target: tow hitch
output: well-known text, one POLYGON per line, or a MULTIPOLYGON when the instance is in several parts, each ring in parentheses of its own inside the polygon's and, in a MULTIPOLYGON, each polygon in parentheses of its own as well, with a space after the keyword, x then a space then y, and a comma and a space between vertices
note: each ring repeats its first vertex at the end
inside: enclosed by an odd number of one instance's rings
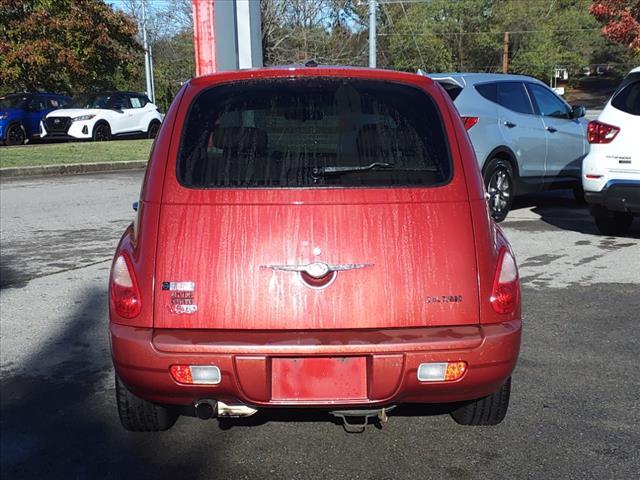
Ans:
POLYGON ((342 420, 345 431, 349 433, 362 433, 368 424, 373 423, 380 429, 388 420, 387 413, 395 408, 395 405, 378 409, 371 409, 367 410, 363 409, 345 410, 336 410, 329 412, 334 416, 339 418, 342 420), (359 419, 361 421, 353 423, 353 419, 359 419))

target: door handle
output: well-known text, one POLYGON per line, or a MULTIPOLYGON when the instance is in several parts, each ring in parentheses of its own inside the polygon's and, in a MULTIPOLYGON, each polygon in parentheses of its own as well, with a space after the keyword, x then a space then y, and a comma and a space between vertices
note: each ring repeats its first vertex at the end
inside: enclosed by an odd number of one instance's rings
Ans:
POLYGON ((551 133, 553 133, 557 132, 557 129, 556 129, 552 127, 546 127, 546 130, 551 133))
POLYGON ((513 128, 516 127, 516 124, 512 122, 508 121, 504 121, 503 124, 505 126, 509 128, 513 128))

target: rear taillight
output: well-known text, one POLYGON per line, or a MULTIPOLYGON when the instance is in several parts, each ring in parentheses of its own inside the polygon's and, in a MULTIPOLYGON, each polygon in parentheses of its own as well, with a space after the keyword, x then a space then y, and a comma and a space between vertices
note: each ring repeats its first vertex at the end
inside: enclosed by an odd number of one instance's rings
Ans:
POLYGON ((124 254, 120 254, 116 259, 113 265, 110 280, 110 300, 112 308, 119 316, 129 319, 134 318, 140 314, 141 308, 141 300, 140 293, 130 259, 124 254))
POLYGON ((518 308, 519 296, 519 280, 518 273, 515 261, 510 252, 504 247, 501 251, 498 259, 497 268, 490 300, 492 306, 495 311, 500 314, 507 314, 512 313, 518 308))
POLYGON ((464 117, 461 117, 463 121, 465 129, 467 130, 471 129, 474 125, 476 125, 479 119, 478 117, 466 116, 462 116, 464 117))
POLYGON ((612 141, 620 131, 619 127, 614 126, 598 121, 591 121, 588 125, 587 136, 589 144, 606 144, 612 141))

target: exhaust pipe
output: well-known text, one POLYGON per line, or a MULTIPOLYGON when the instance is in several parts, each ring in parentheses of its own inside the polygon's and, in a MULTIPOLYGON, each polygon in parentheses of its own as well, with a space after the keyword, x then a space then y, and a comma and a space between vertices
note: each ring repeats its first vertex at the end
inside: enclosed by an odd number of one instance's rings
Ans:
POLYGON ((235 418, 242 417, 248 417, 255 414, 258 410, 252 407, 242 404, 237 404, 229 405, 223 402, 207 399, 198 400, 194 405, 195 411, 197 417, 203 420, 207 420, 216 417, 231 417, 235 418))
POLYGON ((207 420, 217 415, 217 402, 212 400, 208 400, 204 399, 199 401, 195 403, 195 411, 197 417, 203 420, 207 420))
POLYGON ((255 414, 258 410, 252 407, 243 404, 239 404, 229 405, 219 401, 218 404, 218 417, 248 417, 255 414))

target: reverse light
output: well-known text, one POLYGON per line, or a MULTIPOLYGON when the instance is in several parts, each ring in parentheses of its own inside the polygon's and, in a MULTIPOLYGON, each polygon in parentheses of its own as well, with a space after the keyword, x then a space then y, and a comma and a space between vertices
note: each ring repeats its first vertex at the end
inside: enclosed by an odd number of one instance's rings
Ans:
POLYGON ((418 368, 417 375, 418 380, 422 382, 445 381, 453 381, 457 380, 463 376, 467 369, 467 364, 463 361, 459 361, 457 362, 447 362, 425 363, 420 364, 418 368))
POLYGON ((519 298, 519 290, 520 290, 518 273, 515 261, 512 255, 507 249, 503 247, 498 258, 497 267, 490 302, 493 308, 497 313, 504 314, 512 313, 517 309, 519 298))
POLYGON ((478 117, 468 116, 463 116, 465 117, 461 117, 463 121, 465 129, 469 130, 478 123, 479 118, 478 117))
POLYGON ((191 384, 207 384, 212 385, 219 384, 221 380, 221 374, 220 370, 217 366, 205 365, 174 365, 170 367, 170 372, 172 376, 178 383, 191 384))
POLYGON ((590 144, 610 144, 620 131, 620 127, 613 126, 596 120, 589 122, 587 132, 587 139, 590 144))
POLYGON ((93 119, 96 115, 94 114, 87 114, 89 115, 84 115, 72 118, 73 121, 85 121, 93 119))
POLYGON ((140 293, 130 260, 125 254, 121 254, 117 258, 113 265, 111 274, 110 285, 110 301, 113 308, 119 316, 129 319, 134 318, 140 314, 141 308, 141 300, 140 293))

